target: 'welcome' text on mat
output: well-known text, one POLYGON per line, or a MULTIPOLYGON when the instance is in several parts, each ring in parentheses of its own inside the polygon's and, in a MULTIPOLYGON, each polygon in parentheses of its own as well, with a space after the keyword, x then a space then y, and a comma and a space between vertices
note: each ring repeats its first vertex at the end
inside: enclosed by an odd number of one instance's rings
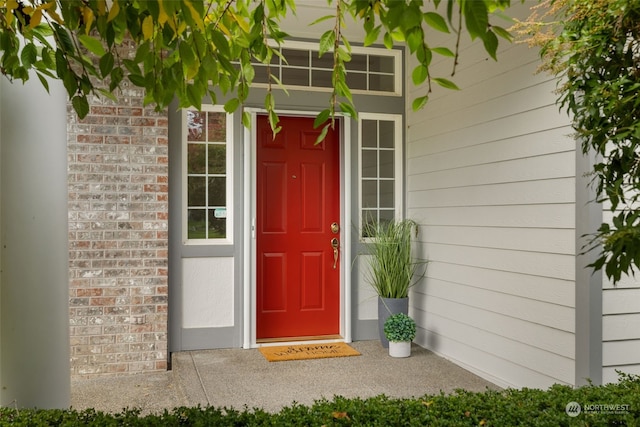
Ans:
POLYGON ((311 344, 291 345, 268 347, 260 347, 259 350, 269 362, 281 361, 312 359, 340 357, 355 356, 361 355, 359 352, 347 344, 342 342, 337 343, 311 344))

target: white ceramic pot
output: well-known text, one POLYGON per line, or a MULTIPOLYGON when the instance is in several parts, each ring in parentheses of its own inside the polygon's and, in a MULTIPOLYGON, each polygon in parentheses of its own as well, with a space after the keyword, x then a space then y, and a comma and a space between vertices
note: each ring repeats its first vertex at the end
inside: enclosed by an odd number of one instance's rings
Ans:
POLYGON ((389 341, 389 355, 392 357, 396 357, 400 358, 409 357, 411 353, 411 341, 397 342, 389 341))

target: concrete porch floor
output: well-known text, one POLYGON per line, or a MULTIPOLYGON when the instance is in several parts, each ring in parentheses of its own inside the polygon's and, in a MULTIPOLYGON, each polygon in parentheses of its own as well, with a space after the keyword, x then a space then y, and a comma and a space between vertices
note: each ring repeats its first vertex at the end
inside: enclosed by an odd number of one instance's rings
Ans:
POLYGON ((143 413, 160 412, 182 406, 206 406, 244 408, 260 408, 274 413, 294 402, 309 405, 321 398, 332 399, 334 395, 364 398, 384 394, 390 397, 418 397, 428 394, 449 393, 459 389, 483 392, 486 388, 499 389, 495 385, 448 361, 414 344, 411 357, 404 359, 391 358, 378 341, 360 341, 351 344, 362 356, 282 362, 268 362, 258 350, 229 349, 180 352, 173 354, 172 371, 136 374, 112 378, 80 379, 72 381, 71 406, 79 410, 89 408, 107 412, 119 412, 126 408, 140 408, 143 413))

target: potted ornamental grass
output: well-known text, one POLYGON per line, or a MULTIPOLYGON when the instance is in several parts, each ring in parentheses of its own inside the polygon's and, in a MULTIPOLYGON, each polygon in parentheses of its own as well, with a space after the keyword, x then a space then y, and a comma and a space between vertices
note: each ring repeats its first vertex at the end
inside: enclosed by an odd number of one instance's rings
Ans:
POLYGON ((414 220, 406 219, 397 221, 367 221, 363 228, 363 235, 368 250, 370 269, 366 279, 374 289, 378 296, 378 325, 380 341, 384 348, 389 345, 383 330, 385 321, 391 314, 400 313, 408 314, 408 298, 409 290, 425 273, 417 274, 422 267, 426 267, 427 261, 415 259, 412 254, 412 238, 418 234, 418 224, 414 220))
POLYGON ((384 323, 384 333, 389 342, 389 355, 393 357, 409 357, 411 353, 411 343, 416 335, 416 323, 411 317, 403 313, 398 313, 389 316, 384 323))

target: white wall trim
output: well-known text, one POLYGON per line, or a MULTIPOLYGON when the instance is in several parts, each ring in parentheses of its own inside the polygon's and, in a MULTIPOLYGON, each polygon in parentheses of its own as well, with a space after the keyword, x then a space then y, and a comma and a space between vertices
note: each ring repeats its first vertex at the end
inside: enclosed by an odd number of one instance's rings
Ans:
MULTIPOLYGON (((243 300, 242 304, 243 308, 243 348, 247 349, 251 348, 252 338, 251 339, 252 327, 252 274, 254 270, 252 268, 252 242, 254 238, 254 230, 252 224, 252 210, 248 208, 251 207, 252 183, 252 134, 251 130, 245 127, 243 134, 244 143, 243 162, 243 222, 244 228, 242 253, 243 251, 243 300)), ((255 115, 252 116, 252 129, 255 129, 255 115)))
MULTIPOLYGON (((257 308, 256 291, 256 250, 255 229, 256 207, 256 139, 257 114, 267 112, 261 108, 245 108, 245 112, 251 114, 251 129, 245 129, 244 136, 245 149, 244 156, 245 171, 244 176, 245 181, 244 190, 245 211, 244 216, 245 235, 243 252, 245 256, 243 262, 244 277, 243 282, 244 293, 243 298, 243 348, 256 348, 262 346, 257 344, 255 312, 257 308)), ((352 342, 351 322, 352 311, 351 306, 351 277, 349 268, 351 264, 351 228, 344 225, 351 224, 351 210, 349 201, 351 196, 351 177, 352 173, 350 147, 350 124, 348 118, 343 118, 341 129, 341 174, 340 181, 345 187, 341 188, 341 215, 342 247, 340 287, 341 303, 341 334, 346 342, 352 342)), ((318 111, 288 110, 278 110, 277 114, 281 116, 300 116, 315 117, 318 111)))

